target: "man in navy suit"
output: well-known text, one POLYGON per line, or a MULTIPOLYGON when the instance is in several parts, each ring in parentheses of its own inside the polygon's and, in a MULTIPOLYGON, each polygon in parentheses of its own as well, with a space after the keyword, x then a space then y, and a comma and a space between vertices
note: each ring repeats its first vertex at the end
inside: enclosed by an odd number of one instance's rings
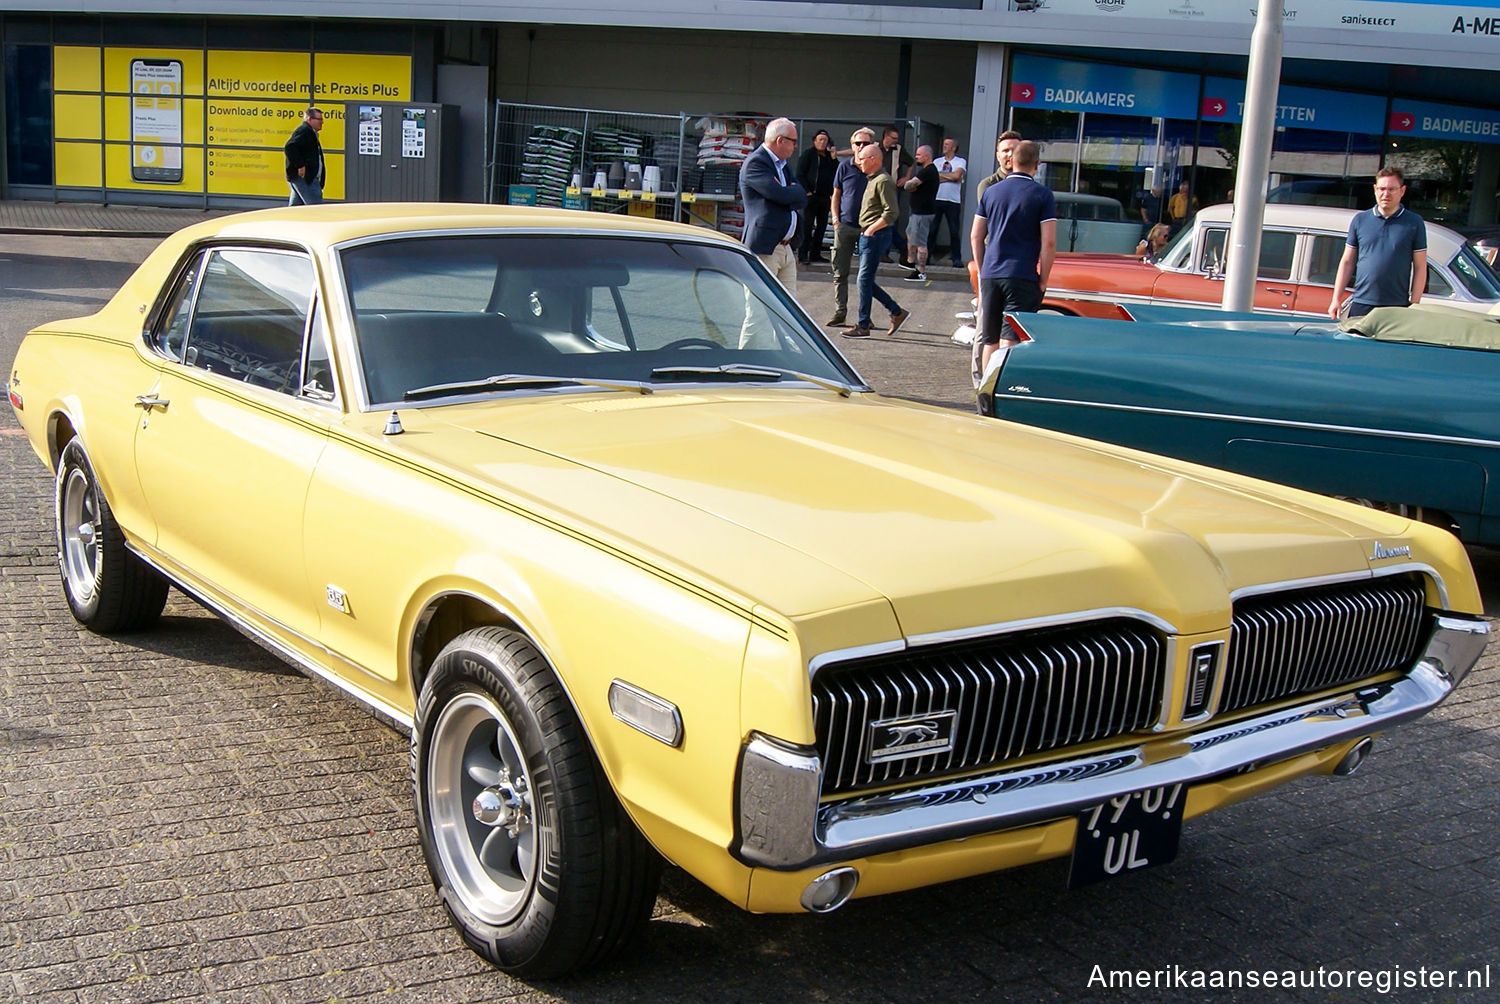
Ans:
POLYGON ((809 195, 787 162, 797 147, 797 126, 789 118, 777 118, 767 125, 764 144, 752 152, 742 165, 739 182, 745 217, 743 241, 795 297, 797 292, 797 266, 796 245, 799 212, 805 209, 809 195))

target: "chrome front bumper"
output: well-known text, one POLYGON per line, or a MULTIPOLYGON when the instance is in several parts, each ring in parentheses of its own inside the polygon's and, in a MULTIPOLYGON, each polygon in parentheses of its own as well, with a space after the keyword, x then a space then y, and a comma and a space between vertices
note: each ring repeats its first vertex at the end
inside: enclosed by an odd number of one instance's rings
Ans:
POLYGON ((1422 716, 1446 698, 1476 663, 1488 639, 1486 621, 1442 614, 1422 656, 1404 678, 1211 728, 1074 759, 929 785, 920 789, 874 794, 819 805, 821 766, 816 752, 755 734, 743 748, 739 774, 736 856, 749 865, 789 871, 1063 818, 1119 795, 1159 786, 1197 783, 1380 732, 1422 716))

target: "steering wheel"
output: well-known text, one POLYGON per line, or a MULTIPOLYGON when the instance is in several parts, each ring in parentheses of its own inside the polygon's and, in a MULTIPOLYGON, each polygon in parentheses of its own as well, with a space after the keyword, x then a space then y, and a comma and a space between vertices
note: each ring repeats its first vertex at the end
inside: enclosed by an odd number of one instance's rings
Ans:
POLYGON ((659 351, 663 351, 682 348, 694 348, 721 349, 726 347, 710 339, 698 337, 684 337, 659 347, 659 351))

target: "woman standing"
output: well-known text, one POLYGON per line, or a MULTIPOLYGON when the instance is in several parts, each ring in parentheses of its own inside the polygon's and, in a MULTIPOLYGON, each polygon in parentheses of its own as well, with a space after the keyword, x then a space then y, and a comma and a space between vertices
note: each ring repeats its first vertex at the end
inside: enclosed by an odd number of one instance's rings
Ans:
POLYGON ((830 215, 830 203, 837 163, 831 149, 830 134, 825 130, 820 130, 814 135, 812 145, 803 152, 798 164, 797 177, 807 192, 809 198, 807 207, 801 215, 801 240, 798 252, 799 261, 805 263, 828 261, 821 253, 830 215))

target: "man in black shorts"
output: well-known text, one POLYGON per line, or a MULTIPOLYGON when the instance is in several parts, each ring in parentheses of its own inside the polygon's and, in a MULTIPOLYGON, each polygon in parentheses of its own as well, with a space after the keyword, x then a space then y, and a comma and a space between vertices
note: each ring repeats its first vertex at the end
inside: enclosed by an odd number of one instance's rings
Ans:
POLYGON ((1000 344, 1013 345, 1019 340, 1004 318, 1005 312, 1034 312, 1040 307, 1056 252, 1056 204, 1051 191, 1034 179, 1039 163, 1039 146, 1033 141, 1021 141, 1015 149, 1012 172, 986 190, 979 203, 971 231, 971 249, 976 261, 980 261, 981 349, 981 373, 987 370, 992 355, 1000 344))

